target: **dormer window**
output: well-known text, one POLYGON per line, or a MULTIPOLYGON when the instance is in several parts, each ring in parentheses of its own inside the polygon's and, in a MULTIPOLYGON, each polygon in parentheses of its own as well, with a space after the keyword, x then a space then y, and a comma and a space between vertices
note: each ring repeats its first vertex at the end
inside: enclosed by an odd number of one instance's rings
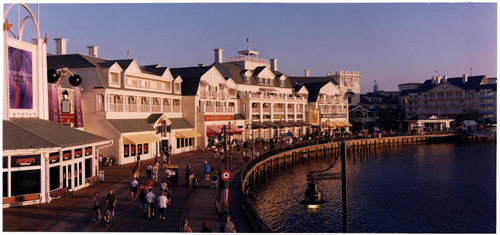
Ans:
POLYGON ((283 79, 281 80, 280 81, 280 86, 283 87, 285 86, 285 80, 283 79))
POLYGON ((109 81, 110 85, 120 86, 119 85, 119 73, 112 73, 111 71, 110 75, 110 79, 109 81))
POLYGON ((245 76, 245 83, 251 84, 249 83, 251 83, 250 76, 245 76))

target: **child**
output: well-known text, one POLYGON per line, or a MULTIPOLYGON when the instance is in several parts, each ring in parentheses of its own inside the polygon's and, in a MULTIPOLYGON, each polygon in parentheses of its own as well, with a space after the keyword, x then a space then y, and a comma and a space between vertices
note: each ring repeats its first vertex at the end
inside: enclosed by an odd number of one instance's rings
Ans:
POLYGON ((166 197, 167 197, 169 204, 171 201, 171 197, 172 195, 171 190, 168 190, 167 193, 166 197))
POLYGON ((168 188, 167 184, 165 179, 163 179, 161 185, 161 191, 163 192, 167 192, 168 188))

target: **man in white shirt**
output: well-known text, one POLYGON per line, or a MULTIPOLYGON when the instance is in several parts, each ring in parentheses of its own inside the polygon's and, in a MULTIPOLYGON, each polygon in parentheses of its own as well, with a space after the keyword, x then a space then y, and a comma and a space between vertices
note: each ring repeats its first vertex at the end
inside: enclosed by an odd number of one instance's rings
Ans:
POLYGON ((148 194, 147 192, 146 197, 148 212, 148 217, 154 216, 154 209, 156 196, 153 192, 153 190, 154 189, 150 188, 148 194))
POLYGON ((165 196, 165 192, 162 192, 162 195, 157 198, 159 210, 159 218, 162 219, 162 218, 165 219, 165 213, 166 209, 169 204, 167 197, 165 196))

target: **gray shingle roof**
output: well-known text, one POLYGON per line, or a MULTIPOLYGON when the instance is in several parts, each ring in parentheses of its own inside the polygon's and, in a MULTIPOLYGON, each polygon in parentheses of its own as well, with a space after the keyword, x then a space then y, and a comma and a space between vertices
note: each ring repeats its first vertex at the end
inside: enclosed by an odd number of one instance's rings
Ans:
POLYGON ((292 85, 305 83, 309 83, 326 82, 330 81, 335 85, 339 85, 335 80, 333 77, 289 77, 289 79, 292 84, 292 85))
POLYGON ((187 96, 195 96, 198 90, 200 81, 202 76, 209 70, 213 67, 211 66, 206 66, 202 67, 192 67, 178 68, 174 68, 170 69, 171 75, 175 78, 180 75, 183 81, 181 87, 181 91, 182 95, 187 96))
POLYGON ((150 124, 154 124, 163 114, 164 113, 160 113, 156 114, 152 114, 147 118, 147 122, 150 124))
POLYGON ((181 129, 194 128, 183 118, 169 118, 169 119, 171 122, 171 129, 181 129))
POLYGON ((55 123, 50 121, 37 118, 14 118, 9 121, 4 121, 3 140, 4 145, 3 150, 43 148, 60 147, 67 147, 77 145, 89 144, 108 140, 106 138, 66 126, 55 123))
POLYGON ((154 131, 155 129, 150 125, 146 119, 107 119, 107 121, 121 133, 138 132, 150 131, 154 131))

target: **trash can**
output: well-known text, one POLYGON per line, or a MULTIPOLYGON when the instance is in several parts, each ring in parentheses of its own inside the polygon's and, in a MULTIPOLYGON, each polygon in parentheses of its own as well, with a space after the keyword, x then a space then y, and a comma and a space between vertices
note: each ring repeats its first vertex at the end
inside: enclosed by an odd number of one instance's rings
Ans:
POLYGON ((99 170, 99 175, 100 181, 104 181, 104 172, 102 169, 100 172, 99 170))

